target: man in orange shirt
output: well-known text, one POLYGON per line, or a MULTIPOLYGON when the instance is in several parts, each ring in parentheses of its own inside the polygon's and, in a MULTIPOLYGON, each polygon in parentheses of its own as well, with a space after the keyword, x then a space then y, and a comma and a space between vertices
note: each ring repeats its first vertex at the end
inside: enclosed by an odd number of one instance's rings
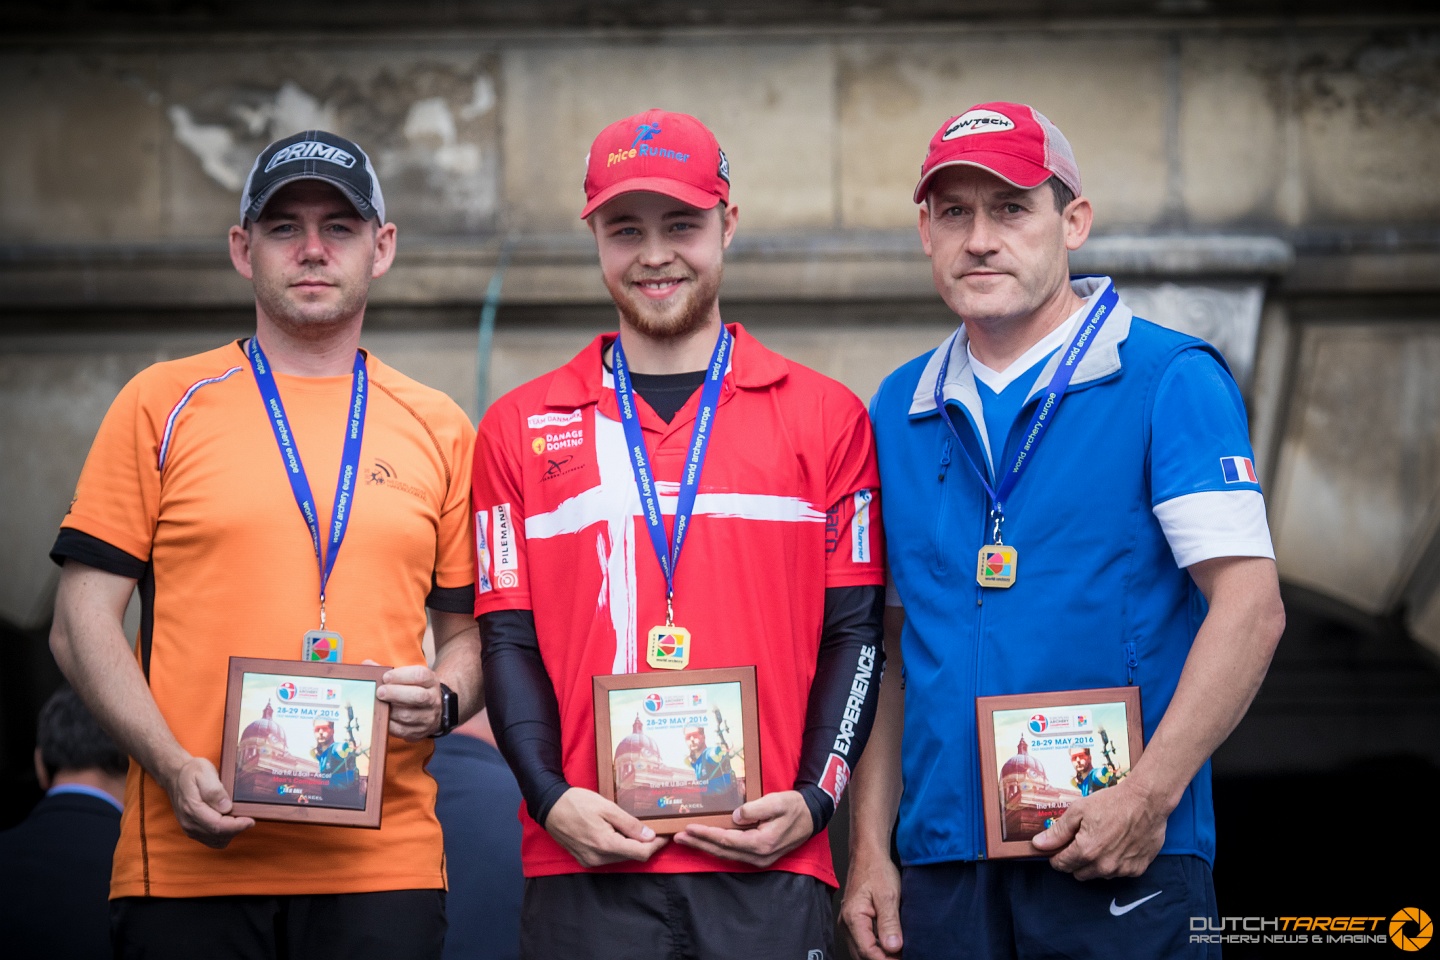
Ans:
POLYGON ((355 143, 321 131, 307 131, 274 143, 256 159, 229 242, 233 264, 255 286, 256 336, 199 355, 153 365, 125 386, 102 423, 51 556, 63 565, 50 644, 63 671, 132 760, 110 891, 116 954, 155 957, 438 957, 444 934, 444 860, 433 781, 424 770, 435 737, 479 709, 481 696, 468 501, 473 428, 453 400, 402 375, 358 347, 369 284, 388 270, 397 239, 369 160, 355 143), (391 710, 380 830, 267 822, 236 816, 218 774, 229 656, 302 659, 303 638, 319 624, 340 661, 391 664, 376 692, 391 710), (126 604, 138 584, 142 605, 141 627, 133 653, 121 626, 126 604), (423 665, 427 606, 435 638, 435 668, 423 665), (329 481, 339 477, 331 511, 329 481))

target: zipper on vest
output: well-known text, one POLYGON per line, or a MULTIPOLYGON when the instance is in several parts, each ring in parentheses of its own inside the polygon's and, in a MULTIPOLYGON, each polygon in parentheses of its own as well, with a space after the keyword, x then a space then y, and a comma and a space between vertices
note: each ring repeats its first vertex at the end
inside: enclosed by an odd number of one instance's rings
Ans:
POLYGON ((1135 681, 1135 672, 1138 666, 1138 658, 1136 645, 1133 641, 1124 643, 1124 648, 1126 656, 1127 679, 1126 681, 1127 685, 1134 685, 1135 681))
POLYGON ((943 532, 946 519, 949 495, 949 486, 946 480, 949 465, 951 461, 952 437, 946 436, 943 443, 937 474, 937 481, 940 487, 937 507, 934 520, 932 538, 933 566, 938 573, 944 573, 949 569, 948 557, 943 532))
MULTIPOLYGON (((983 794, 983 781, 979 773, 979 762, 972 767, 974 773, 971 779, 971 796, 973 813, 971 817, 971 849, 977 851, 979 858, 984 860, 986 847, 983 806, 985 800, 983 794)), ((983 601, 984 588, 972 580, 972 588, 975 592, 977 608, 975 615, 974 654, 972 664, 970 691, 970 703, 974 703, 979 694, 979 680, 982 664, 983 644, 985 635, 983 601)), ((977 749, 976 757, 978 762, 979 757, 977 744, 972 742, 972 749, 977 749)))

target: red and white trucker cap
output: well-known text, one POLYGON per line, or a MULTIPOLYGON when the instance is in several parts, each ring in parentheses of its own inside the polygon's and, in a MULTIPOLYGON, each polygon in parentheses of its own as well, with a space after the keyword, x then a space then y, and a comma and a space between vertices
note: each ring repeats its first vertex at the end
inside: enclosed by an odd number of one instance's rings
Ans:
POLYGON ((992 102, 977 105, 947 121, 933 136, 921 168, 921 176, 914 193, 914 203, 921 203, 925 198, 930 180, 941 169, 961 165, 979 167, 1020 188, 1031 189, 1055 176, 1077 196, 1081 195, 1081 178, 1071 145, 1055 125, 1031 106, 1005 102, 992 102))
POLYGON ((619 194, 638 191, 661 193, 703 210, 729 200, 729 164, 713 133, 693 116, 652 109, 609 125, 596 138, 587 157, 584 185, 587 201, 580 218, 588 218, 596 209, 619 194))

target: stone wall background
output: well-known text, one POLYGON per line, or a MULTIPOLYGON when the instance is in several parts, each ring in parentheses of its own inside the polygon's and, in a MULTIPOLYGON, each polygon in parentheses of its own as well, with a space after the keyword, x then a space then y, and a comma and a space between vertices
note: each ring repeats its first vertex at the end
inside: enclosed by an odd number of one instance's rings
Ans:
MULTIPOLYGON (((909 196, 927 140, 943 119, 989 98, 1033 102, 1071 137, 1097 217, 1096 233, 1073 266, 1110 274, 1157 320, 1197 331, 1223 346, 1245 387, 1286 590, 1408 656, 1440 654, 1440 433, 1434 411, 1440 343, 1440 16, 1425 3, 1313 4, 1195 0, 988 3, 638 2, 348 4, 156 2, 133 5, 79 1, 0 12, 0 543, 0 619, 34 630, 48 621, 56 574, 45 555, 100 417, 123 382, 146 364, 246 334, 251 293, 229 266, 223 243, 250 160, 271 139, 315 125, 355 137, 375 160, 401 240, 397 267, 374 288, 366 341, 389 360, 477 411, 474 324, 503 247, 510 255, 490 370, 497 393, 560 363, 613 320, 579 211, 583 156, 604 124, 654 105, 695 113, 715 130, 730 159, 741 230, 727 263, 725 315, 868 397, 885 372, 937 343, 955 323, 934 295, 909 196)), ((1372 720, 1398 748, 1436 754, 1416 727, 1384 719, 1435 708, 1421 689, 1354 705, 1357 743, 1372 720)), ((1300 726, 1335 706, 1333 687, 1290 673, 1284 720, 1300 726)), ((1319 764, 1327 740, 1295 736, 1291 758, 1301 766, 1319 764)))

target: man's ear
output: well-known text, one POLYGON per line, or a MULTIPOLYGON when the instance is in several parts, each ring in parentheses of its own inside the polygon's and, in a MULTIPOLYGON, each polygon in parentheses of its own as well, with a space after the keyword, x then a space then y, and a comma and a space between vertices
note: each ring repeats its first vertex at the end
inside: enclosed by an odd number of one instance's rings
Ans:
POLYGON ((392 265, 396 254, 397 238, 397 229, 394 223, 387 223, 378 227, 375 239, 375 259, 372 268, 372 280, 384 275, 392 265))
POLYGON ((52 779, 44 763, 40 748, 36 746, 33 756, 34 769, 42 791, 48 791, 52 784, 52 779))
POLYGON ((932 249, 930 231, 930 213, 927 199, 918 207, 918 229, 920 236, 923 250, 927 257, 932 257, 932 249))
POLYGON ((237 225, 230 228, 228 236, 229 251, 232 264, 239 274, 247 280, 253 279, 253 272, 250 262, 250 239, 249 228, 237 225))
POLYGON ((1089 200, 1081 196, 1071 201, 1062 215, 1064 226, 1065 243, 1067 250, 1074 251, 1080 248, 1088 237, 1093 221, 1093 209, 1089 200))
POLYGON ((733 204, 724 205, 722 216, 722 248, 728 249, 736 230, 739 215, 738 206, 733 204))

